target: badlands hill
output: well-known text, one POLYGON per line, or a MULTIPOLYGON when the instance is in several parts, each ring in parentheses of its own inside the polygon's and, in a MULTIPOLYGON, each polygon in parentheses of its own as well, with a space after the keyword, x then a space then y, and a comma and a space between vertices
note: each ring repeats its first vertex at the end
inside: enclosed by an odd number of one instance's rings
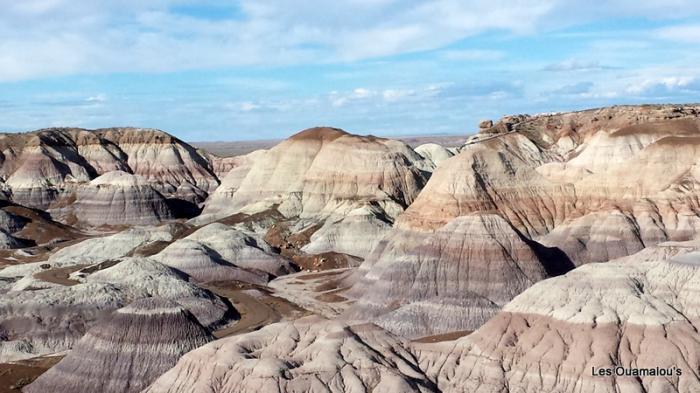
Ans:
POLYGON ((526 290, 475 332, 463 338, 434 343, 410 342, 369 324, 345 324, 316 317, 271 325, 260 331, 216 341, 187 354, 171 369, 154 382, 147 392, 271 392, 290 391, 329 392, 447 392, 451 393, 534 392, 694 392, 700 388, 698 373, 700 344, 696 298, 700 260, 698 242, 667 242, 630 256, 603 264, 588 264, 562 276, 543 281, 526 290), (668 376, 597 376, 591 371, 616 367, 644 369, 646 373, 670 370, 668 376))
POLYGON ((602 265, 591 264, 577 269, 564 276, 538 283, 513 300, 497 315, 475 333, 450 344, 426 345, 418 344, 415 350, 423 369, 436 380, 440 389, 446 392, 611 392, 630 391, 653 392, 692 392, 700 390, 700 379, 697 375, 699 352, 697 293, 700 273, 700 255, 695 244, 668 244, 644 251, 637 255, 602 265), (628 369, 664 370, 665 375, 658 376, 612 375, 593 375, 592 369, 616 368, 628 369))
POLYGON ((173 366, 182 355, 214 339, 194 316, 175 302, 154 298, 144 298, 114 312, 88 331, 64 359, 26 388, 23 392, 32 393, 96 392, 109 393, 139 393, 159 376, 173 366))
POLYGON ((120 128, 94 130, 55 128, 20 134, 0 134, 0 176, 3 180, 3 192, 8 199, 25 206, 59 211, 74 200, 74 195, 83 185, 108 172, 118 171, 140 176, 156 191, 182 209, 189 207, 188 215, 218 186, 219 182, 209 161, 189 145, 162 131, 148 129, 120 128))
POLYGON ((401 341, 373 325, 360 325, 349 327, 313 316, 290 323, 282 323, 271 325, 257 332, 213 342, 184 356, 176 366, 161 377, 145 393, 182 393, 229 392, 233 393, 254 392, 266 393, 283 392, 434 392, 436 387, 419 369, 415 358, 403 345, 401 341))
POLYGON ((338 251, 363 258, 387 228, 415 199, 434 168, 433 164, 402 142, 370 136, 357 136, 335 128, 313 128, 298 133, 267 151, 252 153, 241 160, 246 163, 229 172, 222 183, 206 202, 204 210, 198 222, 210 221, 236 213, 252 214, 273 210, 294 221, 295 232, 317 224, 322 227, 313 239, 315 252, 338 251), (377 235, 370 238, 364 236, 367 232, 377 235))
POLYGON ((298 133, 268 151, 251 165, 250 169, 229 199, 220 199, 221 205, 215 203, 218 192, 228 191, 222 187, 214 194, 204 210, 204 214, 222 211, 229 213, 262 211, 274 206, 286 217, 313 217, 347 212, 358 206, 373 203, 381 207, 388 216, 394 217, 409 205, 417 195, 426 180, 424 171, 431 171, 430 164, 408 146, 400 142, 369 136, 357 136, 334 128, 313 128, 298 133))
POLYGON ((76 200, 73 206, 78 221, 94 226, 107 225, 122 225, 126 224, 139 225, 155 224, 161 221, 174 218, 176 214, 169 205, 167 199, 152 186, 145 178, 122 171, 112 171, 99 176, 87 184, 79 187, 76 194, 76 200))
POLYGON ((456 150, 428 144, 414 149, 404 143, 325 127, 305 130, 267 150, 220 159, 156 131, 125 129, 88 131, 63 129, 4 136, 6 159, 2 167, 7 206, 0 208, 0 244, 14 249, 2 250, 7 265, 0 272, 0 361, 8 362, 61 352, 66 358, 28 389, 74 389, 80 377, 103 389, 157 392, 528 392, 692 392, 700 389, 697 321, 699 198, 700 107, 693 105, 616 106, 570 113, 510 116, 480 123, 480 132, 456 150), (590 370, 616 366, 683 370, 665 377, 594 376, 590 370), (35 246, 24 234, 49 224, 53 233, 65 228, 67 241, 35 246), (15 180, 21 174, 42 179, 22 189, 15 180), (36 201, 46 212, 16 205, 36 201), (59 219, 82 228, 80 232, 50 219, 59 219), (166 344, 151 334, 160 325, 166 344))
POLYGON ((700 217, 697 203, 699 175, 695 169, 700 138, 700 120, 695 106, 642 106, 638 107, 616 107, 562 114, 506 117, 495 124, 489 124, 463 147, 458 155, 443 162, 433 174, 426 186, 356 273, 346 280, 353 288, 345 294, 357 301, 345 316, 351 319, 369 319, 398 334, 415 337, 457 330, 475 330, 517 294, 541 279, 566 272, 575 266, 591 262, 601 262, 628 255, 660 242, 692 240, 696 235, 700 217))

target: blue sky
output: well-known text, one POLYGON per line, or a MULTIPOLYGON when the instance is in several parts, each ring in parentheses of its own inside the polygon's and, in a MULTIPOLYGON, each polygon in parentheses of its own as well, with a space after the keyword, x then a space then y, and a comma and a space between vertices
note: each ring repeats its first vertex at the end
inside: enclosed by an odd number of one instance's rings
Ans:
POLYGON ((514 113, 533 113, 581 109, 623 103, 700 102, 700 2, 681 0, 600 0, 592 8, 589 1, 563 0, 431 0, 338 0, 334 1, 250 0, 231 1, 139 0, 103 1, 63 0, 0 0, 0 130, 23 131, 52 126, 75 126, 91 128, 128 125, 163 129, 187 140, 232 140, 282 138, 310 126, 331 125, 356 133, 381 135, 466 134, 473 132, 479 120, 514 113))

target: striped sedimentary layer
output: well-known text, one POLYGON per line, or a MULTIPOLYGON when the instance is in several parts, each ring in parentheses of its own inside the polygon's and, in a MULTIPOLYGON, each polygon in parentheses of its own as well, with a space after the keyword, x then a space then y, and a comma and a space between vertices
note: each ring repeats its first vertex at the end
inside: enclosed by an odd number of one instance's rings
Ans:
POLYGON ((606 264, 588 264, 561 276, 539 282, 523 292, 474 333, 456 340, 434 343, 407 343, 371 324, 349 325, 313 317, 271 325, 259 331, 214 342, 186 355, 146 391, 154 393, 200 392, 295 391, 323 392, 368 391, 396 392, 427 391, 485 393, 500 392, 693 392, 699 389, 700 340, 697 328, 700 321, 697 294, 700 289, 700 255, 697 242, 668 242, 606 264), (604 375, 607 369, 624 375, 604 375))
POLYGON ((294 271, 292 264, 286 259, 277 254, 265 241, 256 234, 219 223, 213 223, 199 229, 190 235, 174 242, 152 257, 164 264, 186 273, 196 280, 201 282, 223 280, 235 280, 257 284, 264 284, 272 278, 281 275, 294 271))
POLYGON ((152 393, 185 393, 302 392, 362 392, 366 391, 396 393, 403 392, 434 392, 436 388, 417 367, 415 358, 404 347, 401 341, 377 327, 369 324, 349 326, 315 317, 308 317, 292 322, 287 322, 270 325, 256 332, 215 341, 184 356, 177 365, 154 382, 145 392, 152 393))
POLYGON ((64 247, 50 255, 46 261, 20 264, 8 266, 0 270, 0 278, 10 279, 21 278, 51 268, 57 268, 78 265, 98 265, 105 262, 116 261, 125 256, 132 254, 141 248, 161 242, 171 242, 177 227, 174 223, 168 225, 135 227, 107 236, 90 238, 75 244, 64 247))
POLYGON ((432 166, 408 146, 400 142, 369 136, 365 137, 349 134, 341 130, 329 128, 313 128, 296 134, 255 159, 250 169, 240 181, 236 180, 235 192, 231 192, 231 186, 221 191, 227 195, 218 195, 205 207, 204 214, 223 215, 244 211, 261 211, 276 205, 281 213, 288 217, 316 218, 333 215, 341 215, 371 202, 383 209, 386 215, 394 217, 412 202, 426 181, 425 170, 431 170, 432 166))
POLYGON ((175 302, 156 298, 148 298, 138 300, 129 305, 114 312, 90 329, 66 357, 31 384, 24 389, 25 392, 57 393, 72 392, 135 393, 141 391, 162 374, 175 365, 182 355, 211 341, 213 338, 191 313, 175 302))
POLYGON ((700 339, 697 332, 699 320, 697 293, 700 289, 700 255, 692 253, 666 261, 641 262, 632 258, 603 265, 586 265, 560 277, 538 283, 517 297, 496 316, 475 333, 450 344, 418 345, 416 351, 423 369, 436 380, 441 390, 452 392, 605 392, 635 391, 658 392, 690 392, 700 390, 700 379, 696 373, 700 364, 700 339), (671 370, 669 375, 658 375, 659 370, 671 370), (612 369, 612 375, 606 375, 601 369, 612 369))
POLYGON ((98 320, 128 302, 126 293, 114 285, 98 283, 91 283, 67 287, 59 286, 33 290, 11 291, 4 294, 0 301, 0 361, 4 362, 33 357, 44 354, 59 352, 68 349, 98 320))
POLYGON ((134 258, 123 258, 115 265, 88 275, 80 280, 95 283, 108 283, 118 286, 127 290, 130 298, 135 299, 146 297, 156 297, 173 300, 185 307, 206 327, 211 328, 218 326, 231 316, 229 306, 216 295, 191 283, 188 275, 149 258, 134 258))
POLYGON ((248 174, 256 161, 260 160, 265 156, 266 150, 258 150, 242 156, 228 157, 225 159, 218 159, 216 162, 221 166, 225 166, 219 171, 224 171, 221 176, 221 183, 206 201, 206 208, 205 213, 221 211, 227 211, 229 208, 229 204, 234 194, 239 188, 241 184, 248 174))
POLYGON ((78 188, 76 201, 73 205, 74 213, 78 220, 91 226, 110 225, 150 225, 174 218, 176 214, 171 209, 165 197, 152 187, 146 179, 139 176, 120 171, 114 171, 103 174, 85 185, 78 188))
POLYGON ((145 258, 122 258, 109 268, 83 270, 77 278, 81 283, 71 286, 52 284, 46 285, 30 281, 23 284, 31 274, 18 281, 0 300, 0 361, 5 361, 26 358, 70 349, 74 344, 100 317, 137 299, 153 297, 172 300, 192 313, 202 325, 212 329, 236 318, 236 313, 229 304, 210 292, 191 283, 188 276, 156 261, 145 258))
POLYGON ((601 262, 631 254, 663 241, 686 241, 696 237, 700 228, 700 207, 698 201, 700 174, 696 169, 700 136, 700 123, 696 107, 616 107, 574 113, 506 118, 493 127, 506 127, 480 142, 465 145, 458 155, 443 162, 436 170, 418 197, 399 218, 391 231, 369 255, 357 273, 348 278, 346 284, 355 286, 346 294, 358 300, 349 316, 355 319, 368 314, 372 320, 393 331, 406 333, 415 328, 408 320, 424 321, 435 333, 449 329, 471 330, 483 322, 511 298, 539 279, 563 273, 575 266, 591 262, 601 262), (481 248, 482 255, 475 255, 469 250, 480 250, 480 244, 491 244, 493 250, 501 250, 501 239, 521 239, 519 250, 534 252, 547 275, 528 275, 530 282, 519 279, 518 258, 498 256, 505 269, 489 274, 475 274, 475 267, 493 264, 494 253, 481 248), (503 221, 490 243, 471 236, 484 230, 461 231, 458 221, 475 215, 503 221), (468 289, 456 299, 440 287, 468 289), (482 297, 481 288, 490 286, 495 290, 482 297), (464 248, 449 248, 444 244, 464 243, 464 248), (501 283, 516 282, 513 292, 501 283), (450 309, 447 319, 437 316, 450 309), (494 297, 500 289, 502 297, 494 297))
POLYGON ((342 217, 330 218, 311 236, 308 244, 303 247, 302 251, 312 254, 319 254, 327 252, 336 252, 366 258, 378 243, 388 232, 394 222, 384 214, 382 210, 374 206, 368 205, 352 210, 342 217))
POLYGON ((71 193, 74 183, 87 182, 102 174, 113 171, 122 171, 142 176, 158 191, 167 197, 184 200, 193 203, 201 202, 218 184, 218 180, 207 160, 189 145, 161 131, 148 129, 120 128, 93 130, 59 128, 42 130, 21 134, 0 134, 1 165, 0 171, 12 200, 24 205, 45 209, 51 207, 56 200, 64 196, 62 203, 70 199, 67 195, 71 193))
MULTIPOLYGON (((383 255, 351 290, 349 294, 357 299, 356 304, 345 314, 345 318, 356 319, 372 318, 375 323, 401 336, 416 337, 458 330, 475 330, 515 296, 536 282, 558 273, 559 254, 526 239, 509 225, 501 216, 481 214, 458 217, 432 234, 415 236, 398 249, 394 247, 400 242, 386 239, 387 245, 380 245, 375 251, 383 255)), ((405 236, 405 233, 396 232, 395 236, 405 236)))

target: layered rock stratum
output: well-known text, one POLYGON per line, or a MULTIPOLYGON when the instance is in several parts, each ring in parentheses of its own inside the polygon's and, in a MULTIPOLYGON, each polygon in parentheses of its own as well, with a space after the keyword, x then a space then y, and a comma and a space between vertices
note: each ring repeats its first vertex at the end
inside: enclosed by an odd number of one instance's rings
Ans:
POLYGON ((696 296, 700 270, 700 243, 695 242, 668 242, 648 248, 636 254, 604 264, 587 264, 564 275, 539 282, 517 296, 483 326, 465 337, 434 343, 405 341, 371 324, 355 325, 313 317, 271 325, 259 331, 214 342, 185 355, 178 364, 154 382, 147 392, 269 392, 292 391, 325 392, 477 392, 481 393, 504 392, 692 392, 700 388, 700 379, 697 374, 700 344, 697 332, 698 317, 696 296), (643 375, 600 375, 605 368, 621 373, 647 373, 643 375))
POLYGON ((65 358, 22 391, 29 393, 63 393, 70 392, 135 393, 140 392, 149 385, 159 376, 175 365, 182 355, 215 339, 190 312, 174 302, 156 298, 147 298, 138 300, 106 317, 88 331, 65 358))
POLYGON ((346 220, 348 224, 341 229, 326 227, 314 240, 317 244, 311 247, 317 249, 327 249, 337 243, 341 246, 336 250, 363 258, 374 245, 377 238, 365 238, 365 244, 357 244, 357 238, 364 235, 356 230, 366 229, 378 234, 414 201, 434 167, 432 162, 424 158, 402 142, 370 136, 357 136, 335 128, 313 128, 300 132, 265 152, 254 152, 242 158, 243 164, 229 172, 222 185, 208 200, 199 221, 212 220, 236 213, 252 214, 274 209, 287 218, 300 220, 299 230, 318 223, 338 227, 339 222, 346 220))
MULTIPOLYGON (((697 164, 700 141, 700 106, 691 105, 616 106, 577 112, 510 116, 480 123, 480 132, 454 151, 428 144, 413 149, 400 142, 325 128, 307 129, 270 149, 238 157, 216 158, 153 130, 118 129, 89 132, 67 129, 6 136, 0 142, 5 158, 0 168, 0 197, 47 208, 52 217, 75 222, 85 240, 65 245, 39 244, 26 235, 41 222, 69 230, 48 219, 41 221, 12 203, 0 210, 0 248, 34 247, 25 251, 1 250, 10 266, 0 270, 0 362, 69 350, 84 336, 62 366, 45 377, 73 381, 85 358, 99 363, 112 354, 128 369, 95 370, 86 379, 105 382, 134 380, 133 387, 151 392, 344 392, 693 392, 700 389, 697 295, 699 278, 700 180, 697 164), (172 356, 145 333, 143 346, 117 348, 121 332, 99 323, 115 311, 142 297, 170 303, 183 325, 231 336, 202 346, 195 333, 192 347, 173 335, 178 356, 172 356), (106 235, 116 225, 146 225, 185 216, 179 210, 187 206, 205 211, 192 220, 157 226, 136 227, 106 235), (601 375, 601 370, 616 369, 672 370, 661 377, 601 375), (136 372, 133 365, 152 355, 154 368, 136 372), (308 311, 334 319, 313 316, 290 321, 308 311), (240 324, 229 324, 239 316, 230 303, 242 309, 240 324), (264 327, 266 321, 285 321, 264 327)), ((133 309, 126 316, 140 327, 147 323, 133 309)))
POLYGON ((447 392, 613 392, 628 391, 657 392, 690 392, 700 390, 700 379, 697 374, 700 346, 697 330, 699 320, 696 296, 700 271, 700 255, 681 245, 668 244, 637 256, 605 264, 592 264, 580 267, 564 276, 540 282, 517 297, 498 314, 475 333, 451 343, 415 346, 423 370, 436 380, 441 390, 447 392), (601 369, 612 369, 612 375, 601 375, 601 369), (658 260, 666 256, 671 260, 658 260))
POLYGON ((47 393, 82 392, 124 393, 139 392, 152 383, 156 378, 175 365, 180 357, 191 350, 201 346, 215 338, 186 310, 174 302, 156 298, 147 298, 137 300, 129 305, 116 311, 89 330, 66 357, 23 390, 28 393, 35 392, 47 393))
POLYGON ((417 198, 399 218, 391 231, 370 254, 357 272, 346 280, 354 287, 346 294, 358 301, 346 316, 351 319, 369 319, 394 332, 411 336, 434 334, 454 330, 474 330, 517 294, 540 279, 563 273, 578 265, 626 256, 663 241, 686 241, 696 237, 700 217, 697 201, 699 179, 695 166, 700 132, 697 106, 640 106, 606 108, 572 113, 506 117, 463 146, 460 153, 439 166, 417 198), (529 281, 521 279, 522 258, 529 255, 528 264, 541 266, 539 275, 525 274, 529 281), (503 267, 489 274, 491 266, 503 267), (478 229, 473 222, 483 222, 478 229))
POLYGON ((234 280, 257 284, 265 284, 270 278, 293 272, 294 268, 292 264, 273 250, 267 243, 256 234, 219 223, 213 223, 200 228, 190 235, 174 242, 152 257, 164 264, 186 273, 198 281, 203 282, 221 280, 234 280))
MULTIPOLYGON (((19 279, 0 300, 0 361, 16 360, 68 350, 101 318, 135 300, 143 298, 156 298, 174 301, 187 310, 205 327, 213 329, 236 318, 237 314, 230 304, 212 293, 193 284, 188 275, 148 258, 125 257, 114 260, 105 260, 79 271, 68 281, 60 279, 60 275, 52 275, 51 266, 33 266, 29 269, 7 268, 0 272, 5 277, 19 279), (38 278, 37 272, 47 273, 42 280, 38 278)), ((60 259, 53 263, 61 267, 60 259)))
POLYGON ((201 202, 217 187, 219 182, 209 162, 192 147, 172 136, 159 130, 130 128, 117 128, 94 130, 67 128, 55 128, 20 134, 1 134, 0 139, 0 175, 4 180, 5 193, 14 201, 23 205, 45 209, 65 204, 76 184, 86 183, 107 172, 120 171, 140 176, 147 180, 152 187, 167 197, 195 204, 201 202))
POLYGON ((156 380, 145 392, 150 393, 189 393, 298 392, 385 392, 389 393, 410 392, 435 392, 435 386, 417 366, 416 359, 402 344, 400 340, 373 325, 348 326, 316 317, 309 317, 290 323, 279 323, 268 326, 257 332, 216 341, 185 355, 175 367, 156 380))
POLYGON ((157 191, 145 178, 122 171, 110 171, 96 178, 85 185, 78 188, 76 200, 73 205, 74 213, 78 220, 92 226, 109 225, 150 225, 174 218, 176 214, 170 207, 166 198, 157 191))

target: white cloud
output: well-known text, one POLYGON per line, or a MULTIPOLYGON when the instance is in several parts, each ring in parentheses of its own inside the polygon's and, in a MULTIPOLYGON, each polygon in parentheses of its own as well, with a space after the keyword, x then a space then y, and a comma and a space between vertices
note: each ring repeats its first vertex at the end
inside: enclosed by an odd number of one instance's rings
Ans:
MULTIPOLYGON (((108 0, 102 1, 78 0, 0 0, 0 81, 27 79, 76 73, 96 73, 130 71, 156 72, 243 65, 276 65, 352 61, 424 50, 434 50, 476 34, 496 30, 518 34, 532 33, 556 23, 567 26, 607 16, 634 15, 653 17, 676 17, 681 9, 684 17, 689 17, 700 13, 700 3, 688 0, 652 1, 639 3, 628 0, 609 1, 606 7, 590 7, 590 3, 579 0, 470 0, 341 0, 330 2, 322 0, 299 2, 288 0, 242 0, 236 3, 214 0, 195 2, 191 0, 108 0), (231 18, 200 18, 176 11, 175 6, 185 5, 196 7, 201 3, 231 8, 233 4, 239 8, 231 18)), ((490 50, 475 51, 446 51, 444 56, 461 61, 497 59, 501 54, 490 50)), ((669 31, 661 35, 673 36, 681 33, 669 31)))
POLYGON ((569 59, 564 61, 548 65, 543 70, 550 71, 564 72, 579 71, 592 71, 604 69, 609 67, 602 66, 599 61, 585 61, 574 59, 569 59))
POLYGON ((648 78, 632 84, 629 84, 626 89, 626 93, 636 95, 662 96, 669 93, 676 92, 700 92, 700 80, 694 76, 669 76, 671 77, 648 78))
POLYGON ((382 92, 382 96, 385 102, 395 102, 403 99, 407 97, 416 96, 416 91, 412 89, 387 89, 382 92))
POLYGON ((465 49, 467 50, 448 50, 439 52, 438 55, 443 59, 451 61, 492 61, 501 60, 506 57, 506 53, 502 51, 494 50, 465 49))
POLYGON ((369 90, 365 88, 357 88, 353 90, 352 98, 357 99, 361 99, 370 97, 375 95, 377 93, 376 92, 369 90))
POLYGON ((250 102, 244 102, 240 104, 240 110, 244 111, 245 112, 249 112, 257 109, 261 107, 257 104, 250 102))
POLYGON ((96 94, 98 95, 88 97, 85 101, 91 103, 102 103, 107 101, 107 98, 105 94, 96 94))
POLYGON ((700 43, 700 25, 696 24, 690 24, 688 25, 680 25, 662 28, 656 30, 656 36, 663 39, 679 42, 690 43, 700 43))

